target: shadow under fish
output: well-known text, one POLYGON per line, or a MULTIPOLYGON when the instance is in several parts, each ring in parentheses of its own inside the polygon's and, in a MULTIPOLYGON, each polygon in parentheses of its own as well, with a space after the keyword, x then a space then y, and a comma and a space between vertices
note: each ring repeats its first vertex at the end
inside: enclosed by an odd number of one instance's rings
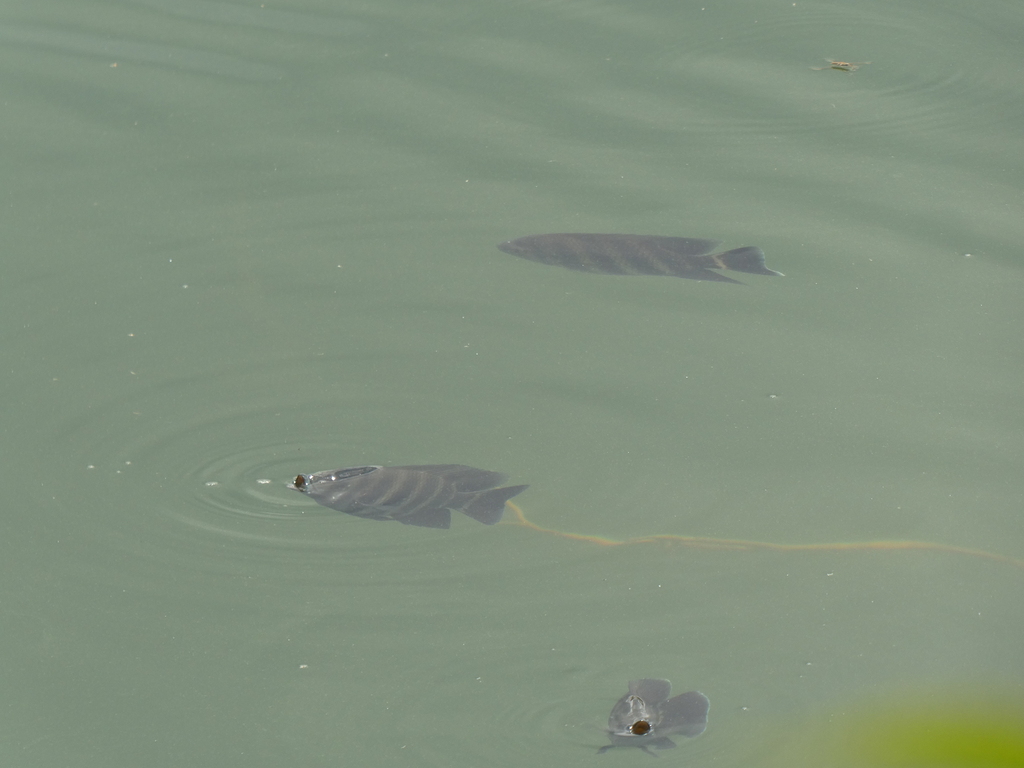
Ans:
POLYGON ((766 268, 764 252, 758 247, 748 246, 717 253, 709 253, 721 243, 716 240, 674 237, 616 234, 564 233, 527 236, 499 244, 499 250, 533 261, 585 272, 619 275, 648 275, 671 276, 689 279, 737 283, 741 282, 710 270, 723 269, 754 274, 782 276, 780 272, 766 268))
POLYGON ((666 679, 643 679, 629 682, 628 692, 619 699, 611 710, 608 723, 608 734, 612 743, 598 749, 598 755, 616 747, 636 747, 657 758, 650 746, 660 750, 673 748, 677 745, 668 737, 674 735, 693 737, 700 735, 706 728, 710 703, 705 695, 694 690, 669 698, 672 684, 666 679))
POLYGON ((362 518, 378 520, 394 520, 407 525, 446 529, 450 527, 452 510, 459 511, 484 524, 493 525, 501 519, 506 501, 526 489, 527 485, 497 487, 508 478, 504 474, 461 465, 378 466, 363 466, 298 475, 289 488, 304 493, 323 506, 362 518))

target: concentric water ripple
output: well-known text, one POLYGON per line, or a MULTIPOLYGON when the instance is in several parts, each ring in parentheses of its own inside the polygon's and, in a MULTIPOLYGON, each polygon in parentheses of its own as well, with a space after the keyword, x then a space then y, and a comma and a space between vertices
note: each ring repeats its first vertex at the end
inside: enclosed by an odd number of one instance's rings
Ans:
POLYGON ((654 54, 645 64, 646 79, 656 82, 659 90, 646 95, 650 83, 637 82, 637 75, 583 96, 590 108, 656 129, 744 138, 820 133, 824 141, 855 131, 921 142, 933 135, 939 140, 961 139, 963 129, 974 130, 1013 119, 1008 107, 1019 98, 1019 70, 1006 64, 1016 58, 1013 49, 998 50, 990 30, 966 18, 958 26, 957 46, 949 45, 950 19, 939 12, 929 17, 928 26, 922 26, 922 16, 888 8, 839 7, 827 9, 797 3, 763 18, 739 18, 715 28, 717 33, 664 54, 654 54), (830 59, 869 62, 855 72, 813 71, 830 59), (673 84, 678 97, 664 99, 665 80, 673 84), (963 54, 974 50, 975 58, 963 54))
POLYGON ((319 387, 316 366, 279 362, 244 368, 236 367, 148 384, 144 379, 133 383, 128 396, 118 395, 68 422, 60 439, 72 444, 81 462, 72 472, 110 501, 108 525, 159 548, 209 552, 223 546, 333 552, 352 549, 370 530, 359 521, 329 511, 285 487, 298 472, 315 471, 338 464, 384 463, 392 450, 376 437, 387 420, 387 403, 359 387, 319 387), (273 402, 269 394, 289 387, 281 379, 294 381, 294 397, 273 402), (338 535, 325 537, 325 527, 337 529, 338 535))
MULTIPOLYGON (((598 748, 609 743, 605 731, 609 710, 626 688, 627 680, 613 680, 568 658, 561 650, 537 647, 478 646, 454 642, 455 647, 440 653, 428 644, 423 647, 424 664, 410 668, 403 684, 384 690, 353 677, 346 664, 332 660, 322 667, 314 663, 299 673, 282 706, 286 733, 298 744, 313 746, 329 760, 351 760, 365 749, 383 764, 391 764, 399 755, 418 765, 438 766, 459 765, 520 766, 526 764, 560 764, 592 759, 598 748), (355 698, 362 717, 351 718, 355 698), (374 733, 382 736, 369 748, 374 733)), ((678 738, 678 753, 688 760, 711 759, 722 751, 711 725, 708 732, 696 739, 678 738)))
MULTIPOLYGON (((98 546, 117 548, 119 556, 144 557, 155 563, 154 584, 179 569, 226 571, 273 567, 318 584, 388 584, 417 579, 421 585, 436 585, 467 574, 467 569, 493 569, 485 557, 451 562, 448 552, 475 547, 459 540, 482 535, 511 546, 517 537, 502 537, 506 529, 481 526, 459 514, 448 531, 438 531, 363 520, 329 510, 286 487, 298 473, 363 464, 403 463, 409 417, 395 419, 396 408, 387 391, 372 384, 371 365, 352 361, 350 380, 343 386, 333 383, 334 363, 275 360, 248 366, 233 366, 155 382, 133 381, 127 395, 120 393, 65 422, 60 438, 79 459, 69 471, 68 485, 98 497, 103 514, 80 520, 85 535, 96 538, 98 546), (373 563, 372 568, 357 568, 359 562, 373 563)), ((413 394, 402 400, 401 413, 428 412, 430 403, 413 394)), ((471 460, 449 454, 450 448, 434 461, 471 460)))

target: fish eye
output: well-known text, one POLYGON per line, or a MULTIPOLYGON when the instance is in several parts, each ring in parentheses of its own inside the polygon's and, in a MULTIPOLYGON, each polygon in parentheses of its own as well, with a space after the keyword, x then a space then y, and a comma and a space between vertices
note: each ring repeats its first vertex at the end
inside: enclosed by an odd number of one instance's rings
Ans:
POLYGON ((306 483, 305 477, 300 474, 295 479, 293 484, 298 490, 304 487, 306 483))
POLYGON ((630 727, 630 732, 634 735, 644 735, 650 732, 651 726, 649 722, 645 720, 639 720, 630 727))

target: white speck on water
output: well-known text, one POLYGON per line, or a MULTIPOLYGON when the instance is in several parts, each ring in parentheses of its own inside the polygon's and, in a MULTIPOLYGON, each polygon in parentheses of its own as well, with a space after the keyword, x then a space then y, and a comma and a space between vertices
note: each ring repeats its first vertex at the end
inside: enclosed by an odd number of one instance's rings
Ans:
POLYGON ((267 479, 262 478, 257 480, 258 485, 259 484, 270 484, 273 480, 267 479))
POLYGON ((219 484, 218 481, 208 481, 203 484, 208 487, 212 486, 216 486, 219 484))

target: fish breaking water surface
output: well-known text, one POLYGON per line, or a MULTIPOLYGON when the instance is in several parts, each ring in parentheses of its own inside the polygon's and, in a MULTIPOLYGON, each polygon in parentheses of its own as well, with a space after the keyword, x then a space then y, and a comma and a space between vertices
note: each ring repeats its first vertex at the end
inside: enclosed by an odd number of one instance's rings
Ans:
POLYGON ((669 698, 672 684, 666 679, 642 679, 629 682, 628 692, 620 698, 612 708, 608 723, 608 735, 612 743, 599 749, 599 754, 617 747, 636 747, 656 757, 649 747, 661 750, 677 746, 668 736, 677 735, 692 737, 699 735, 705 730, 710 703, 705 695, 697 691, 691 691, 669 698))
POLYGON ((379 520, 395 520, 403 524, 446 529, 450 527, 451 510, 459 511, 484 524, 493 525, 501 519, 506 501, 526 489, 527 485, 497 487, 507 479, 505 474, 452 464, 385 467, 373 465, 298 475, 288 487, 306 494, 323 506, 363 518, 379 520))

